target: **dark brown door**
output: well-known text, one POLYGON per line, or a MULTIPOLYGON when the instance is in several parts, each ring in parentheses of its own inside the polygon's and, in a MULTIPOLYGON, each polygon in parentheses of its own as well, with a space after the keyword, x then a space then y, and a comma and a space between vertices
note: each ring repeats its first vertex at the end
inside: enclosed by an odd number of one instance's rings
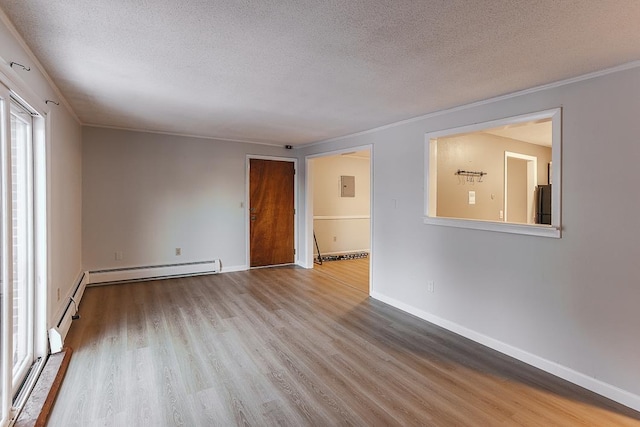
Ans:
POLYGON ((250 266, 254 267, 294 263, 294 166, 293 162, 256 159, 250 159, 250 266))

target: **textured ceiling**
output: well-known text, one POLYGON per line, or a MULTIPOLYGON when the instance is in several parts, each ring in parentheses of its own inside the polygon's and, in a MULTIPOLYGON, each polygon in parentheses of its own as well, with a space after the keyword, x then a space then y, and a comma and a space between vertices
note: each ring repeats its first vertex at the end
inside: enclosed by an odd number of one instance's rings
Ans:
POLYGON ((551 119, 540 122, 532 122, 515 125, 510 125, 483 131, 486 133, 512 139, 534 144, 551 147, 552 145, 552 123, 551 119))
POLYGON ((280 144, 303 144, 361 131, 439 110, 622 64, 640 59, 640 0, 517 0, 333 1, 277 0, 246 1, 96 0, 0 0, 1 6, 55 82, 83 123, 89 124, 280 144))

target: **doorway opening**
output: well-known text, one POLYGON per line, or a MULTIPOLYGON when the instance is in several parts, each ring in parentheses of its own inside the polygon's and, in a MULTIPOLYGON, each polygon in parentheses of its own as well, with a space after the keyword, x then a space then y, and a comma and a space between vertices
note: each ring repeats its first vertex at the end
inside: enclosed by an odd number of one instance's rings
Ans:
POLYGON ((313 262, 307 262, 315 269, 349 286, 370 294, 371 246, 371 146, 307 157, 307 235, 309 239, 308 254, 312 254, 313 262))
POLYGON ((4 425, 22 406, 28 393, 47 354, 46 327, 47 266, 46 225, 46 178, 45 117, 0 83, 0 115, 2 119, 0 141, 0 206, 0 319, 0 424, 4 425))
POLYGON ((513 152, 505 151, 504 202, 504 221, 514 223, 535 224, 535 194, 537 183, 537 157, 513 152))

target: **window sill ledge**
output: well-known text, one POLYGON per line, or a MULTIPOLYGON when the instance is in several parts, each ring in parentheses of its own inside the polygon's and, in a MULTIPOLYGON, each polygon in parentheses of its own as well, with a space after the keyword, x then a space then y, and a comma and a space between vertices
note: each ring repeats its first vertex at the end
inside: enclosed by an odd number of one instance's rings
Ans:
POLYGON ((425 216, 424 219, 424 224, 479 230, 536 236, 542 237, 561 238, 561 232, 560 228, 552 225, 538 225, 516 224, 499 222, 463 219, 452 218, 434 217, 425 216))

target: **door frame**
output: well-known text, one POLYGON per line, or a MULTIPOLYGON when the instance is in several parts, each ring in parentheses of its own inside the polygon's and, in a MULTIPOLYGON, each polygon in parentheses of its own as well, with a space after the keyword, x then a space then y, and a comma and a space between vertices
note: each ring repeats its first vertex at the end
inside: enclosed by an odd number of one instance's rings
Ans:
POLYGON ((245 242, 246 252, 245 256, 246 264, 246 269, 261 268, 266 268, 271 266, 255 267, 251 267, 250 250, 250 214, 249 210, 250 204, 250 161, 253 159, 290 162, 293 163, 294 169, 294 221, 294 246, 295 254, 293 264, 297 264, 299 260, 298 235, 298 191, 297 174, 298 170, 297 163, 297 158, 275 156, 247 154, 245 162, 245 201, 243 206, 245 214, 245 242))
POLYGON ((520 153, 505 151, 504 162, 504 198, 503 202, 504 216, 503 222, 508 222, 508 190, 508 159, 513 158, 526 161, 527 163, 527 224, 534 224, 535 222, 533 217, 529 217, 532 208, 535 202, 534 198, 535 188, 537 185, 537 157, 520 153))
POLYGON ((304 263, 299 265, 310 270, 314 266, 313 255, 314 244, 313 233, 313 169, 311 160, 324 157, 329 157, 355 151, 369 150, 370 154, 370 205, 369 209, 370 225, 369 282, 369 295, 374 294, 373 268, 374 246, 374 217, 373 213, 374 199, 374 147, 372 143, 367 145, 357 146, 309 155, 305 156, 305 207, 304 228, 306 248, 304 263))
POLYGON ((51 253, 48 246, 51 232, 50 224, 50 197, 51 187, 50 152, 47 144, 50 140, 51 120, 48 114, 49 110, 42 100, 25 86, 15 83, 0 66, 0 99, 2 106, 0 110, 0 140, 0 189, 3 193, 1 203, 0 225, 2 229, 0 245, 3 253, 2 266, 0 273, 8 291, 3 299, 0 313, 3 318, 0 322, 6 330, 0 335, 2 354, 0 354, 0 408, 0 425, 15 415, 15 408, 21 408, 41 371, 48 356, 48 344, 47 328, 54 294, 49 287, 51 283, 49 269, 51 253), (12 263, 13 257, 11 240, 13 236, 12 225, 11 192, 10 119, 11 104, 14 101, 30 113, 32 120, 28 177, 29 209, 28 242, 29 248, 27 256, 29 288, 28 335, 30 350, 30 360, 26 375, 18 382, 14 376, 11 353, 13 346, 13 319, 13 295, 12 291, 13 273, 12 263))

